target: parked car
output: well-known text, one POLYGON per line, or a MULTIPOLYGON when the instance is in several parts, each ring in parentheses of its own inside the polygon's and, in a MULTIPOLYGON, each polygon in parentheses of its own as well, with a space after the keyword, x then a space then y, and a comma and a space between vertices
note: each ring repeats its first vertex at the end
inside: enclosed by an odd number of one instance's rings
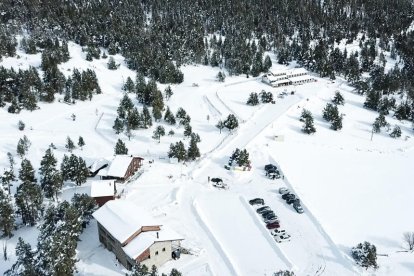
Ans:
POLYGON ((290 241, 291 237, 291 236, 285 233, 286 234, 278 235, 274 236, 275 241, 279 243, 287 241, 290 241))
POLYGON ((301 205, 299 204, 301 203, 294 203, 293 206, 296 211, 301 214, 301 213, 305 212, 304 211, 301 205))
POLYGON ((283 99, 284 97, 285 96, 281 93, 279 93, 277 97, 283 99))
POLYGON ((261 213, 262 217, 265 217, 269 215, 270 214, 274 214, 272 215, 276 214, 271 210, 266 210, 268 211, 265 211, 261 213))
POLYGON ((279 179, 280 177, 280 172, 277 170, 270 170, 266 171, 266 176, 271 179, 279 179))
POLYGON ((264 219, 264 221, 266 224, 273 223, 275 222, 280 223, 280 222, 277 217, 273 216, 275 217, 267 218, 269 219, 264 219))
POLYGON ((288 198, 286 201, 287 204, 292 204, 299 201, 299 202, 301 201, 297 198, 288 198))
POLYGON ((270 223, 266 224, 266 228, 269 229, 273 229, 280 228, 280 224, 277 222, 272 222, 274 223, 270 223))
POLYGON ((282 229, 275 229, 270 232, 272 236, 276 236, 284 234, 286 234, 286 231, 282 229))
POLYGON ((224 165, 224 168, 227 170, 231 170, 231 167, 228 165, 224 165))
POLYGON ((279 189, 279 194, 283 194, 282 195, 290 192, 289 191, 287 188, 283 187, 282 187, 280 188, 279 189))
POLYGON ((287 193, 282 195, 282 199, 286 200, 291 199, 295 199, 296 197, 295 195, 290 193, 287 193))
POLYGON ((251 205, 264 205, 264 200, 261 198, 256 198, 249 201, 250 206, 251 205))
POLYGON ((266 171, 273 170, 277 170, 277 167, 275 165, 271 164, 267 164, 266 166, 265 164, 264 170, 266 171))
POLYGON ((269 206, 264 206, 259 208, 255 211, 260 214, 266 211, 271 210, 269 206))
POLYGON ((264 220, 265 219, 270 219, 274 218, 278 219, 277 215, 274 214, 274 213, 270 213, 264 216, 262 216, 264 220))

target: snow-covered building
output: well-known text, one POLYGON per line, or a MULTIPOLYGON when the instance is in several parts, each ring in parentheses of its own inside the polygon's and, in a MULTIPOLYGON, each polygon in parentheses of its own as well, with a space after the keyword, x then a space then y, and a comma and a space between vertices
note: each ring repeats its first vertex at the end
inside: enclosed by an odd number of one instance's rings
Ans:
POLYGON ((126 200, 113 200, 108 202, 92 214, 98 223, 98 228, 99 240, 108 250, 113 252, 120 263, 129 270, 136 264, 146 265, 149 269, 153 265, 159 267, 169 260, 179 257, 180 251, 180 243, 183 239, 181 236, 171 229, 162 225, 133 203, 126 200))
POLYGON ((114 180, 103 180, 99 181, 93 181, 91 184, 91 197, 94 198, 98 206, 102 206, 107 202, 110 200, 114 200, 115 199, 116 191, 116 184, 114 180))
POLYGON ((120 182, 124 182, 125 181, 137 172, 142 165, 143 158, 135 156, 129 155, 116 155, 108 167, 107 170, 101 173, 97 173, 104 179, 115 179, 120 182))
POLYGON ((289 70, 284 70, 274 71, 267 73, 262 76, 262 82, 266 83, 274 87, 278 87, 292 85, 299 85, 304 83, 313 82, 316 80, 313 77, 309 75, 307 70, 303 68, 296 68, 289 70))

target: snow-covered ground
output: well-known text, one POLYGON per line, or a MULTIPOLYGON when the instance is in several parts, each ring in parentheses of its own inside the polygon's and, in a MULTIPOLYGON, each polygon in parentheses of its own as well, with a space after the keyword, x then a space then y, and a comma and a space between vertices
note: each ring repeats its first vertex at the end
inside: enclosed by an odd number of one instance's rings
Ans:
MULTIPOLYGON (((60 160, 66 152, 64 145, 67 135, 76 141, 79 135, 87 142, 83 150, 76 149, 74 153, 88 159, 111 158, 117 138, 124 139, 130 152, 145 157, 144 173, 138 178, 122 186, 122 200, 130 200, 185 237, 182 245, 192 253, 176 261, 170 261, 159 269, 164 273, 175 267, 187 275, 270 275, 280 269, 292 269, 298 275, 357 275, 366 273, 355 266, 349 255, 350 248, 365 240, 372 242, 378 247, 378 253, 389 255, 379 257, 379 269, 375 275, 409 275, 414 273, 413 254, 395 252, 401 250, 402 232, 414 230, 414 222, 409 219, 414 206, 410 196, 414 189, 409 181, 413 178, 414 142, 410 125, 387 118, 391 125, 399 124, 403 132, 402 138, 392 139, 385 133, 375 134, 371 142, 371 126, 377 114, 362 108, 364 97, 354 94, 344 81, 339 79, 334 83, 318 78, 317 82, 286 89, 296 92, 282 99, 276 97, 285 88, 270 88, 254 78, 227 77, 225 84, 216 82, 215 77, 220 69, 202 66, 186 66, 182 68, 185 75, 184 83, 172 86, 174 94, 166 103, 174 112, 181 106, 190 114, 193 131, 201 136, 200 148, 202 156, 198 162, 182 164, 169 164, 166 156, 170 143, 183 140, 183 128, 166 126, 166 130, 173 129, 176 134, 172 137, 161 137, 161 144, 151 138, 153 129, 134 131, 130 142, 124 134, 117 136, 112 129, 119 101, 123 95, 121 88, 123 81, 129 76, 134 79, 135 74, 125 67, 120 56, 114 57, 121 65, 118 70, 111 71, 106 68, 106 60, 86 61, 80 47, 71 43, 70 48, 72 59, 59 67, 68 76, 74 67, 81 69, 91 68, 96 71, 103 94, 97 95, 90 101, 67 105, 62 103, 40 104, 41 109, 33 112, 23 111, 17 115, 7 113, 6 109, 0 109, 0 169, 8 166, 6 152, 15 153, 18 139, 26 134, 32 144, 27 157, 37 169, 47 147, 52 142, 57 146, 55 154, 60 160), (276 244, 252 206, 245 202, 254 197, 262 197, 281 219, 281 226, 293 237, 289 243, 276 244), (345 114, 342 131, 333 132, 322 118, 321 111, 337 89, 345 96, 345 106, 339 106, 340 112, 345 114), (227 171, 223 167, 235 147, 249 150, 253 166, 250 172, 227 171), (285 186, 294 190, 299 196, 305 207, 305 214, 298 214, 280 198, 277 189, 285 186), (273 92, 276 103, 251 107, 245 104, 249 93, 264 90, 273 92), (300 131, 302 123, 298 121, 302 108, 308 108, 314 115, 317 132, 309 137, 300 131), (242 124, 233 134, 224 131, 220 135, 215 123, 233 112, 242 124), (269 180, 264 176, 263 165, 274 162, 281 166, 285 179, 269 180), (229 186, 229 190, 217 190, 207 182, 209 176, 222 178, 229 186), (26 123, 26 130, 19 131, 16 124, 20 120, 26 123), (275 135, 284 137, 283 141, 275 141, 275 135), (76 121, 70 120, 71 113, 76 114, 76 121)), ((125 269, 117 263, 114 255, 100 246, 97 236, 96 222, 92 221, 81 237, 78 247, 79 261, 77 265, 79 275, 125 275, 125 269)), ((38 232, 36 228, 22 227, 15 232, 15 236, 7 241, 9 260, 0 262, 0 274, 15 262, 14 247, 19 236, 35 245, 38 232)), ((40 55, 32 56, 19 53, 21 59, 5 58, 1 65, 15 67, 40 66, 40 55)), ((68 200, 74 192, 89 192, 89 182, 81 187, 66 186, 61 197, 68 200)), ((285 68, 274 64, 275 69, 285 68)), ((130 95, 134 102, 140 107, 134 97, 130 95)))

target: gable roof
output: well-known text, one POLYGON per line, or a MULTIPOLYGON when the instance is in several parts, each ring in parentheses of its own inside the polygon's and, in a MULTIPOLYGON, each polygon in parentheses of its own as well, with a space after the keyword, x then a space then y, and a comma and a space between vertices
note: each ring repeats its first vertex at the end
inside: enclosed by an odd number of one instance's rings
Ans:
POLYGON ((116 239, 120 242, 123 243, 135 233, 143 226, 161 226, 156 221, 140 208, 130 201, 126 200, 111 200, 93 213, 93 217, 116 239))
POLYGON ((95 197, 114 196, 115 194, 115 185, 114 180, 103 180, 101 181, 93 181, 91 184, 91 197, 95 197))
POLYGON ((120 177, 121 178, 125 176, 126 172, 134 157, 127 155, 116 155, 109 167, 107 173, 108 176, 116 177, 120 177))
POLYGON ((183 240, 181 236, 171 229, 163 226, 161 230, 157 231, 153 231, 142 232, 123 248, 124 251, 130 258, 135 259, 140 255, 153 244, 156 242, 183 240), (158 239, 157 237, 157 233, 158 231, 158 239))

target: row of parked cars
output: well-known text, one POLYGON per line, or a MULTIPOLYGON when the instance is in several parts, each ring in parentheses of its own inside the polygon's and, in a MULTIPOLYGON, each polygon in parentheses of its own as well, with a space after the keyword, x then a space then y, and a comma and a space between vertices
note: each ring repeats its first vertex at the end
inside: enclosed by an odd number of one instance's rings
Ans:
POLYGON ((278 217, 270 207, 265 205, 264 199, 260 198, 256 198, 249 201, 249 204, 254 206, 255 205, 261 205, 261 207, 257 208, 256 211, 262 218, 265 224, 266 224, 266 228, 269 229, 276 242, 280 243, 284 241, 289 241, 291 236, 287 234, 285 230, 280 229, 280 221, 278 217))
POLYGON ((282 196, 282 200, 283 198, 285 200, 287 204, 291 205, 292 203, 293 208, 299 213, 303 213, 304 211, 300 203, 300 199, 294 194, 290 192, 287 188, 281 187, 283 188, 279 188, 279 192, 282 196))

